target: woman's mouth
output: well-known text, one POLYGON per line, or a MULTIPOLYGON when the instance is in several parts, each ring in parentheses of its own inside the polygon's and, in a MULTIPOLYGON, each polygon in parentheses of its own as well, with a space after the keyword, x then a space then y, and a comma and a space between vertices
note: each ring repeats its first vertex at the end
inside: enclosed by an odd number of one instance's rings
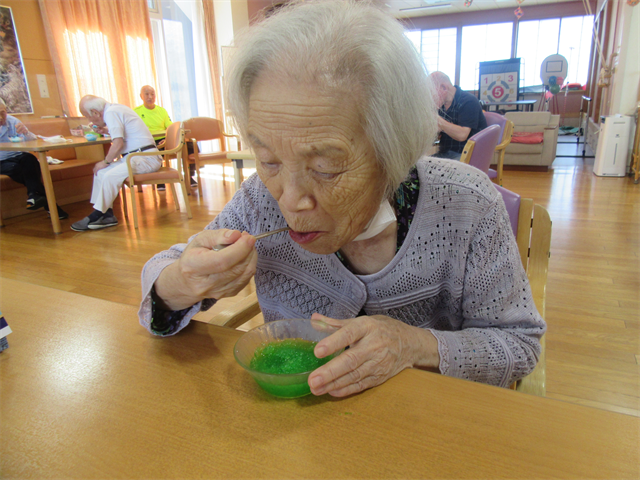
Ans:
POLYGON ((321 232, 317 231, 311 232, 298 232, 290 229, 289 234, 293 241, 299 244, 305 244, 310 242, 314 240, 321 232))

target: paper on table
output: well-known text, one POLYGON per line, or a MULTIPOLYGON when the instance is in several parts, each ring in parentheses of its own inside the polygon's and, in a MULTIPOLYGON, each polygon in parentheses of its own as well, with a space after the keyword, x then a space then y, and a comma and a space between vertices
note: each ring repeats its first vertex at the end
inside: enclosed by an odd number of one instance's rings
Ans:
POLYGON ((37 136, 42 139, 44 141, 50 143, 64 143, 71 142, 71 140, 66 140, 63 136, 59 135, 48 137, 47 137, 39 135, 37 136))

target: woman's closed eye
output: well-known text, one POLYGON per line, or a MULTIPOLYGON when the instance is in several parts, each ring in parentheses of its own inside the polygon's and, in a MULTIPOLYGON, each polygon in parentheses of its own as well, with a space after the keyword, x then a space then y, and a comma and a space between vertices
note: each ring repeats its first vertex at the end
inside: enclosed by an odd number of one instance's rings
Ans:
POLYGON ((336 178, 340 173, 327 172, 318 170, 313 170, 314 175, 322 179, 331 180, 336 178))
POLYGON ((280 165, 280 162, 271 161, 267 160, 259 160, 260 167, 264 169, 265 171, 270 172, 276 172, 280 165))

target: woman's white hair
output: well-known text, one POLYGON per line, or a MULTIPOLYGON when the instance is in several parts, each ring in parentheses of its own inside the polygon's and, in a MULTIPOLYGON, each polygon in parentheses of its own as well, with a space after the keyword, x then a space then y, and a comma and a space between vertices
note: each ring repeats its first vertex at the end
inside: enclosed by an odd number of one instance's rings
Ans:
POLYGON ((361 106, 359 114, 366 134, 374 148, 387 180, 387 195, 391 195, 407 176, 409 171, 432 144, 437 132, 437 113, 427 72, 416 50, 404 34, 404 28, 398 21, 367 1, 347 0, 294 0, 269 17, 251 26, 237 37, 226 84, 227 103, 241 136, 246 139, 251 89, 257 77, 264 71, 329 88, 348 89, 357 96, 361 106))

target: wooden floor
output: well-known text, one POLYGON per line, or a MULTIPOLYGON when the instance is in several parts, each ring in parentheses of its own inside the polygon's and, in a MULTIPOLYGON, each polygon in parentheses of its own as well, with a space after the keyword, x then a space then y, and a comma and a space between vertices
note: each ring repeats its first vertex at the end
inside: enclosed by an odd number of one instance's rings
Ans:
MULTIPOLYGON (((552 244, 547 295, 547 396, 584 405, 640 416, 640 187, 629 178, 600 178, 593 175, 593 159, 558 157, 548 172, 505 171, 503 186, 533 200, 549 210, 553 223, 552 244)), ((169 192, 156 192, 147 186, 138 201, 143 211, 138 232, 124 220, 119 200, 113 208, 121 224, 117 227, 84 233, 72 232, 68 226, 91 212, 89 201, 65 206, 71 217, 62 222, 64 233, 54 236, 46 213, 38 212, 6 220, 6 227, 0 230, 0 276, 136 306, 140 300, 140 273, 143 265, 152 255, 199 232, 222 208, 232 195, 232 178, 223 186, 219 176, 207 174, 204 199, 198 198, 196 189, 190 199, 194 219, 188 220, 185 213, 176 211, 174 200, 169 192)))

